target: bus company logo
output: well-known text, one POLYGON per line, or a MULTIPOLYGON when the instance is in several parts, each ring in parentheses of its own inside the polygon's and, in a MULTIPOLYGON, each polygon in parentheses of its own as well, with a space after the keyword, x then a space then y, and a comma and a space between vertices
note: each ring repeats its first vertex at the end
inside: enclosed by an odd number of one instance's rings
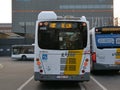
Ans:
POLYGON ((69 56, 74 57, 75 55, 75 53, 71 53, 66 52, 64 53, 63 54, 62 52, 61 57, 68 57, 69 56))

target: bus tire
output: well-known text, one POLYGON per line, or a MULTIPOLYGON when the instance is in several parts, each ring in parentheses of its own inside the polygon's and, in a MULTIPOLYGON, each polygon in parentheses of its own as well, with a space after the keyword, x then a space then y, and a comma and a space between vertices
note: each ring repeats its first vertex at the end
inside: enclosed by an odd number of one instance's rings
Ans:
POLYGON ((90 71, 93 72, 93 63, 94 62, 90 61, 90 71))
POLYGON ((24 54, 21 58, 22 60, 26 60, 27 58, 24 54))
POLYGON ((94 70, 94 62, 92 60, 90 63, 90 71, 92 74, 96 74, 97 72, 97 70, 94 70))

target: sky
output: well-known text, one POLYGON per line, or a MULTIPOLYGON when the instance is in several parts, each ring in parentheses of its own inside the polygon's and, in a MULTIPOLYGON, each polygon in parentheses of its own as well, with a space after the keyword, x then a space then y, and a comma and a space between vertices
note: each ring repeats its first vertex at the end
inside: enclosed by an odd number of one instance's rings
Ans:
POLYGON ((12 11, 11 13, 12 9, 12 5, 11 1, 13 0, 0 0, 0 23, 11 23, 12 21, 12 17, 11 19, 12 15, 12 11))
MULTIPOLYGON (((12 21, 12 2, 11 1, 13 0, 0 0, 0 23, 11 23, 12 21)), ((114 0, 114 17, 120 17, 120 0, 114 0)))

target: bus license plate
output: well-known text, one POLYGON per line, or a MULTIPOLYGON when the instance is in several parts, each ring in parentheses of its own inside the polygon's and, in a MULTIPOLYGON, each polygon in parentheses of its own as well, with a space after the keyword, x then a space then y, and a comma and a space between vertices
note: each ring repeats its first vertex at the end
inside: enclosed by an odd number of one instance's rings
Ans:
POLYGON ((57 76, 57 78, 68 78, 68 76, 57 76))

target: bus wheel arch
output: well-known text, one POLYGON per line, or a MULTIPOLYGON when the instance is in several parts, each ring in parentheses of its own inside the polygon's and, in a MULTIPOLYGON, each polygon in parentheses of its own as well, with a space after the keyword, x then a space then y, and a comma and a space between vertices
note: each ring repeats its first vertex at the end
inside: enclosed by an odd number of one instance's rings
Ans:
POLYGON ((27 58, 27 56, 26 55, 22 55, 21 60, 26 60, 27 58))

